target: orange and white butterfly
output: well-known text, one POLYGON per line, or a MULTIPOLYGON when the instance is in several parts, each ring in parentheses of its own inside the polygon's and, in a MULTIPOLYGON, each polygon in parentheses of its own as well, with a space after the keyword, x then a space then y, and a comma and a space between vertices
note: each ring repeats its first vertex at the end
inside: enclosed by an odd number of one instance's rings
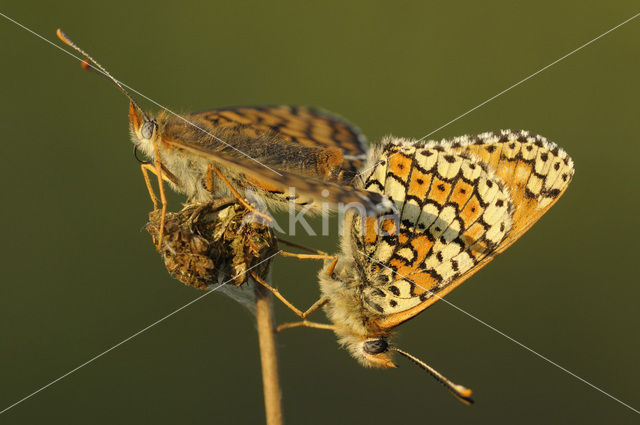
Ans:
POLYGON ((395 327, 414 317, 458 286, 511 245, 543 215, 565 191, 574 173, 573 162, 564 151, 544 138, 525 131, 502 131, 438 142, 424 142, 387 138, 370 152, 359 187, 385 195, 395 203, 397 210, 379 218, 360 216, 353 212, 346 216, 340 252, 328 268, 319 274, 322 297, 315 305, 322 305, 332 325, 323 325, 305 321, 282 325, 280 329, 298 326, 318 327, 333 330, 341 343, 362 365, 382 368, 395 367, 390 354, 395 351, 411 359, 448 387, 461 401, 471 403, 471 391, 450 381, 420 360, 389 344, 389 337, 395 327))
MULTIPOLYGON (((129 98, 129 115, 131 138, 136 147, 154 162, 142 165, 147 186, 156 207, 158 203, 146 174, 148 170, 168 182, 173 189, 186 195, 191 202, 207 202, 222 196, 233 194, 246 206, 245 193, 253 193, 276 207, 288 207, 291 201, 298 206, 310 204, 319 207, 321 202, 331 207, 354 204, 362 205, 369 213, 375 214, 385 203, 384 196, 349 186, 366 152, 366 141, 357 128, 326 112, 309 108, 284 106, 262 107, 242 107, 210 110, 198 113, 178 115, 163 110, 155 118, 142 110, 120 83, 89 55, 72 42, 62 31, 57 30, 58 37, 85 57, 84 68, 96 70, 118 87, 129 98)), ((161 183, 160 192, 164 217, 167 205, 161 183)))

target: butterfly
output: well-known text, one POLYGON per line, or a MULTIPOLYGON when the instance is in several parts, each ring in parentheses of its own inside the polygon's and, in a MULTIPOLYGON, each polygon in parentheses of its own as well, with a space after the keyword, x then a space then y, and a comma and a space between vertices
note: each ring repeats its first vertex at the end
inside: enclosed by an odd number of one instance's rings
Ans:
POLYGON ((95 70, 115 84, 129 100, 129 117, 131 138, 137 150, 142 151, 151 161, 142 164, 142 170, 154 207, 158 210, 158 200, 152 188, 147 172, 157 175, 162 207, 159 246, 161 246, 167 205, 163 184, 163 179, 176 191, 186 195, 190 203, 206 202, 230 194, 236 196, 241 203, 269 221, 269 217, 258 211, 246 202, 247 193, 254 198, 263 199, 272 207, 287 208, 292 201, 297 207, 312 206, 319 209, 321 202, 335 208, 341 205, 361 205, 367 213, 376 214, 388 203, 380 194, 359 189, 349 185, 366 151, 366 140, 356 128, 340 118, 316 109, 286 106, 229 108, 179 115, 163 110, 155 117, 143 111, 118 80, 113 77, 96 61, 66 36, 62 31, 57 30, 58 38, 87 58, 82 67, 95 70))
POLYGON ((472 403, 471 390, 455 384, 414 356, 390 344, 390 335, 397 326, 414 317, 465 281, 510 246, 525 232, 562 196, 574 174, 573 162, 566 152, 543 137, 524 131, 500 131, 436 142, 417 142, 405 139, 387 138, 369 152, 358 187, 388 196, 395 206, 378 217, 368 217, 352 213, 346 216, 340 251, 334 260, 318 275, 322 295, 311 312, 322 307, 332 323, 328 325, 305 321, 309 311, 302 315, 304 321, 280 325, 279 330, 300 326, 306 326, 333 330, 341 344, 364 366, 385 368, 396 367, 391 356, 394 351, 410 359, 431 374, 463 402, 472 403))

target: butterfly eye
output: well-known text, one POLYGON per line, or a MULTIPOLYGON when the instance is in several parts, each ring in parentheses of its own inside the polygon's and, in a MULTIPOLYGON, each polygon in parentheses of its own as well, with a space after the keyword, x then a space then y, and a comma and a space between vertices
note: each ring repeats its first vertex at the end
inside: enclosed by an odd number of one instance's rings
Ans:
POLYGON ((388 351, 389 346, 387 340, 383 338, 378 339, 366 341, 363 345, 363 350, 368 354, 373 354, 371 355, 377 354, 388 351))
POLYGON ((141 136, 145 139, 151 139, 153 135, 155 128, 156 124, 152 121, 145 121, 140 130, 141 136))

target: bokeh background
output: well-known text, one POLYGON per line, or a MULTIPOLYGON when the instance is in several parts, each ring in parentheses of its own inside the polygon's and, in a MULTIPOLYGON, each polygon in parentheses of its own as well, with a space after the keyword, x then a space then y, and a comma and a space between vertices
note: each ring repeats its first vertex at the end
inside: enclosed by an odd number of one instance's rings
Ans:
MULTIPOLYGON (((313 4, 302 2, 87 2, 63 0, 49 3, 4 2, 0 11, 57 44, 54 31, 59 26, 124 82, 171 109, 185 112, 222 106, 284 103, 323 106, 355 121, 374 142, 386 134, 419 138, 640 11, 635 1, 443 2, 324 1, 313 4)), ((0 16, 0 135, 2 222, 0 306, 0 410, 202 294, 170 278, 143 227, 151 207, 128 137, 126 100, 105 81, 81 70, 76 60, 0 16)), ((559 203, 516 245, 448 297, 451 302, 634 407, 640 409, 640 372, 638 368, 638 187, 640 68, 640 17, 433 135, 433 139, 504 128, 533 130, 562 145, 574 158, 577 170, 574 182, 559 203)), ((278 338, 286 420, 288 424, 361 423, 639 423, 637 414, 449 306, 441 302, 400 328, 395 342, 475 392, 476 405, 465 408, 425 374, 400 358, 398 371, 365 370, 337 346, 333 334, 308 329, 292 330, 278 338)), ((0 419, 4 424, 221 423, 262 423, 264 419, 256 332, 251 314, 223 295, 212 294, 8 411, 0 419)), ((274 264, 273 281, 302 308, 317 298, 317 263, 280 259, 274 264)), ((297 241, 333 252, 338 239, 331 237, 299 237, 297 241)), ((278 304, 276 308, 280 321, 294 316, 278 304)), ((183 199, 173 195, 174 210, 183 199)))

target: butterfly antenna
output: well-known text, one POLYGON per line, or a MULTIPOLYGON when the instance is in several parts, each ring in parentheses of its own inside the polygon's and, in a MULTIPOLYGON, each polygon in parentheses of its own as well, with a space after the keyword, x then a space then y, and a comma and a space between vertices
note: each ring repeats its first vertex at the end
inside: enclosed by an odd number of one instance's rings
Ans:
POLYGON ((410 360, 428 373, 447 388, 458 400, 467 405, 471 405, 474 401, 471 397, 473 391, 463 386, 453 383, 433 368, 414 356, 396 347, 388 347, 392 350, 404 356, 410 360))
POLYGON ((101 75, 109 80, 116 85, 116 86, 130 101, 139 112, 147 119, 147 116, 131 96, 125 89, 120 82, 116 79, 101 65, 86 52, 74 43, 61 29, 57 29, 56 33, 59 39, 85 57, 87 59, 82 62, 82 67, 87 70, 93 68, 98 71, 101 75))

